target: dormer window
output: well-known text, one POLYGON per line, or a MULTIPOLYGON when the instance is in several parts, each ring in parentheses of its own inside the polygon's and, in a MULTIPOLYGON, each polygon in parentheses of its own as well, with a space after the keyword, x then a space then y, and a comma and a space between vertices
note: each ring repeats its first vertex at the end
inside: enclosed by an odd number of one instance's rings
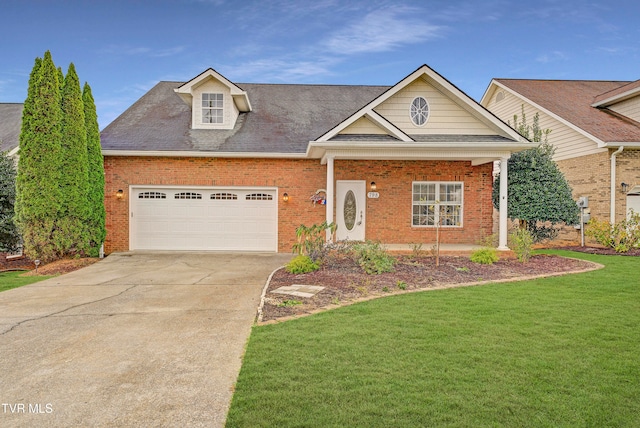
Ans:
POLYGON ((219 93, 202 93, 202 123, 213 124, 219 124, 223 123, 223 94, 219 93))

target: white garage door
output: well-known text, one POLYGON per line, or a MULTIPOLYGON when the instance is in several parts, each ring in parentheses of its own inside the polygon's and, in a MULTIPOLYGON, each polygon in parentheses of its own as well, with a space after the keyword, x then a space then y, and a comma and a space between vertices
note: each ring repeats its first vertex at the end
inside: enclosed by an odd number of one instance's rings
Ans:
POLYGON ((134 187, 131 192, 130 233, 132 250, 226 250, 249 251, 277 251, 277 191, 273 189, 251 189, 241 188, 215 189, 193 188, 153 188, 134 187))

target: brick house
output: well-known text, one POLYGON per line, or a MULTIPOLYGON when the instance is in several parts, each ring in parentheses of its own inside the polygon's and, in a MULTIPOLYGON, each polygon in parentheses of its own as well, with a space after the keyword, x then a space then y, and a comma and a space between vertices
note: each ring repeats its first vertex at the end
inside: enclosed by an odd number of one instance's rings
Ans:
POLYGON ((617 222, 625 218, 631 209, 640 213, 640 81, 529 80, 521 79, 493 79, 482 98, 480 103, 504 121, 513 120, 514 115, 521 117, 522 106, 530 124, 535 113, 539 114, 541 128, 552 130, 548 140, 556 149, 554 159, 572 187, 574 199, 584 196, 589 198, 589 211, 592 218, 617 222))
MULTIPOLYGON (((187 82, 160 82, 103 130, 101 136, 105 163, 107 226, 106 252, 134 250, 198 250, 291 251, 297 226, 329 222, 337 223, 336 239, 358 240, 371 239, 388 244, 435 243, 435 225, 440 221, 446 243, 475 244, 492 232, 492 167, 495 160, 507 160, 512 153, 532 146, 514 130, 425 64, 393 86, 359 86, 234 83, 211 68, 187 82)), ((502 189, 500 247, 506 248, 506 187, 502 189)))

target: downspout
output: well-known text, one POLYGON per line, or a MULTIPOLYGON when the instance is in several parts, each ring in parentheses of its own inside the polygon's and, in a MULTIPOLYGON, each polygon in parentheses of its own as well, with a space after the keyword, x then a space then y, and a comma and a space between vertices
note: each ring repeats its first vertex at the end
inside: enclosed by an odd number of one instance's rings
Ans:
POLYGON ((624 146, 620 146, 615 152, 611 154, 610 189, 610 223, 615 225, 615 216, 616 212, 615 207, 616 174, 616 156, 624 150, 624 146))

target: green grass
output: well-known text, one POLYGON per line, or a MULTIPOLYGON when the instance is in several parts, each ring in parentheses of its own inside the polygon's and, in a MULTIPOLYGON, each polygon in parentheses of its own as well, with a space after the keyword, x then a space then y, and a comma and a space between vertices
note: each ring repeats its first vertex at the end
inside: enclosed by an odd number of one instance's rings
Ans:
POLYGON ((0 273, 0 292, 37 282, 47 279, 53 276, 35 276, 19 277, 26 272, 20 271, 16 271, 14 272, 4 272, 0 273))
POLYGON ((640 261, 636 257, 587 255, 556 251, 553 253, 588 259, 607 265, 602 270, 569 276, 395 296, 366 302, 280 324, 256 327, 252 332, 228 417, 228 427, 314 427, 406 427, 429 426, 471 427, 627 427, 640 426, 640 261))

